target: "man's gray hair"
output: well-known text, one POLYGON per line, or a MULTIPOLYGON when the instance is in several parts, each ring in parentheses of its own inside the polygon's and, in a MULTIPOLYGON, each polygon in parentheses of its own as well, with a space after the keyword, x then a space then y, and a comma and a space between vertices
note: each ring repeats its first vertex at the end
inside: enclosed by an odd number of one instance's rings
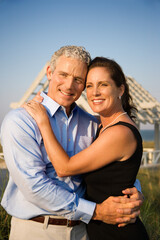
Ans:
POLYGON ((50 61, 50 65, 52 72, 55 70, 57 60, 58 60, 60 56, 65 55, 63 56, 74 58, 79 60, 87 64, 88 65, 89 65, 91 60, 91 56, 90 56, 89 52, 87 52, 85 48, 80 46, 66 46, 62 47, 53 54, 50 61))

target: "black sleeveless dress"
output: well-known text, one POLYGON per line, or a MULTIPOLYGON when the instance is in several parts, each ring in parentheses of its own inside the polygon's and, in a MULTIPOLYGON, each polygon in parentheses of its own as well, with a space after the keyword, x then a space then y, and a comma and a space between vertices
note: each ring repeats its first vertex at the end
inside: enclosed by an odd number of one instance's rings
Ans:
MULTIPOLYGON (((112 163, 92 172, 84 174, 84 179, 86 183, 87 188, 86 193, 86 198, 91 201, 98 203, 100 203, 110 196, 118 196, 123 195, 122 190, 133 187, 136 179, 136 176, 140 166, 142 154, 142 139, 140 134, 138 130, 132 125, 128 123, 124 122, 119 122, 109 127, 117 125, 123 125, 131 129, 137 141, 137 146, 135 151, 131 157, 125 161, 117 161, 112 163)), ((90 240, 145 240, 149 239, 147 233, 143 224, 139 218, 137 218, 136 222, 120 228, 116 225, 106 224, 100 221, 91 220, 87 226, 88 235, 90 240)))

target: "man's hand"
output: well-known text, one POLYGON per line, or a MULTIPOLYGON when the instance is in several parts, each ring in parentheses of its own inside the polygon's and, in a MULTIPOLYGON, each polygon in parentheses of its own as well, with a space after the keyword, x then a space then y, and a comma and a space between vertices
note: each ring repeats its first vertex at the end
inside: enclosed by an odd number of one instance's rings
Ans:
POLYGON ((143 204, 144 198, 143 194, 136 189, 136 187, 132 187, 134 188, 129 188, 122 191, 122 193, 128 196, 133 199, 140 200, 141 200, 143 204))
POLYGON ((136 188, 130 188, 132 189, 127 189, 122 192, 126 194, 126 195, 122 197, 110 197, 100 204, 96 204, 96 208, 92 219, 97 220, 99 220, 109 224, 118 224, 119 227, 125 226, 126 224, 135 222, 136 221, 136 217, 139 216, 140 212, 140 207, 142 204, 142 194, 138 192, 136 188))
MULTIPOLYGON (((140 205, 136 207, 131 209, 126 210, 124 209, 117 209, 118 212, 122 214, 126 214, 126 211, 129 211, 127 212, 133 215, 139 212, 138 216, 140 213, 140 208, 143 203, 144 199, 144 197, 142 193, 138 191, 134 186, 133 188, 129 188, 122 191, 123 194, 125 194, 124 198, 125 197, 129 197, 129 199, 136 200, 140 200, 139 204, 140 205)), ((117 219, 117 222, 120 224, 117 226, 122 227, 126 225, 127 224, 123 222, 123 218, 119 219, 117 219)), ((132 218, 128 223, 132 223, 135 222, 136 218, 132 218)), ((117 198, 115 199, 113 199, 117 202, 119 202, 117 198)))

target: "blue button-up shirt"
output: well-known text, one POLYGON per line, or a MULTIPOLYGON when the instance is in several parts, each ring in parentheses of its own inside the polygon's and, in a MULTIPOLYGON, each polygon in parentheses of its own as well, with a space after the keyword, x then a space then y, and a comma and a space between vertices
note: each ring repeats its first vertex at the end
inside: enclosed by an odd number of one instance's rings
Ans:
MULTIPOLYGON (((37 125, 33 118, 22 108, 10 111, 5 118, 2 124, 1 131, 1 139, 6 163, 10 174, 9 179, 1 204, 9 214, 18 218, 27 219, 41 215, 59 215, 71 219, 80 219, 88 224, 93 214, 95 207, 95 203, 88 201, 84 199, 85 188, 83 184, 81 176, 63 177, 64 178, 58 177, 47 155, 44 147, 43 140, 37 125)), ((58 104, 46 95, 47 94, 42 93, 44 99, 42 104, 46 107, 52 128, 58 140, 70 157, 89 146, 92 142, 97 130, 98 122, 95 118, 81 109, 76 104, 69 117, 66 114, 65 109, 58 104)))

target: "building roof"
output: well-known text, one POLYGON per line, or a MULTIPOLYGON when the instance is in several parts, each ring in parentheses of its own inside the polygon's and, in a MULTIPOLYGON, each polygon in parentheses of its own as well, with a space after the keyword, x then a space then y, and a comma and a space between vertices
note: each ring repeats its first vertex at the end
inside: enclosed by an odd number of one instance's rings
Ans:
POLYGON ((156 122, 160 123, 160 103, 146 90, 133 78, 131 77, 127 77, 127 81, 129 85, 129 87, 130 93, 133 99, 133 101, 138 110, 137 117, 138 121, 144 123, 148 123, 153 124, 156 122))
MULTIPOLYGON (((127 81, 129 85, 130 94, 131 94, 134 103, 138 110, 137 114, 137 118, 138 122, 145 124, 148 123, 153 124, 156 122, 160 123, 160 103, 146 90, 138 83, 136 81, 133 77, 126 76, 127 81)), ((35 94, 39 91, 47 91, 48 85, 48 81, 46 75, 46 68, 48 64, 47 62, 44 67, 38 75, 24 95, 19 101, 15 103, 11 103, 11 108, 15 108, 19 107, 25 102, 33 98, 35 94)), ((94 114, 93 112, 88 105, 85 90, 82 94, 82 96, 78 99, 77 104, 89 113, 94 114)))

